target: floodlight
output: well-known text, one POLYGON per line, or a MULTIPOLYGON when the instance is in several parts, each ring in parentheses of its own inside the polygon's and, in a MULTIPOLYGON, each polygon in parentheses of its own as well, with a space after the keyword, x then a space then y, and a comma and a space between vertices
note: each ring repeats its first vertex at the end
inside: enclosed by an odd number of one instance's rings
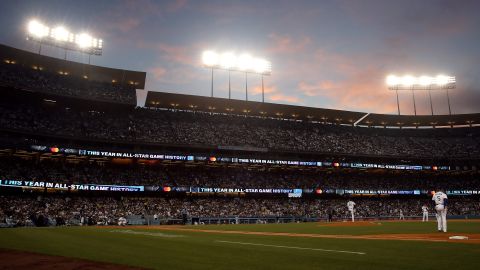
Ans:
POLYGON ((253 64, 253 68, 255 72, 259 73, 263 73, 267 71, 268 69, 269 64, 266 60, 256 58, 258 59, 254 59, 253 64))
POLYGON ((431 77, 427 76, 422 76, 418 79, 418 83, 422 86, 427 86, 433 83, 434 81, 435 80, 431 77))
POLYGON ((437 77, 436 75, 436 84, 439 85, 444 85, 448 83, 449 83, 449 77, 447 76, 442 75, 438 75, 437 77))
POLYGON ((398 85, 400 83, 400 79, 396 76, 392 75, 388 75, 386 81, 387 85, 392 86, 398 85))
POLYGON ((397 97, 397 103, 398 113, 400 116, 400 107, 399 103, 398 90, 412 90, 414 114, 417 115, 416 109, 415 96, 415 90, 427 90, 429 95, 431 112, 432 116, 434 115, 433 106, 430 90, 446 90, 449 109, 449 113, 451 116, 450 100, 448 90, 456 88, 456 80, 454 76, 437 75, 436 77, 426 76, 415 77, 408 75, 402 77, 398 77, 394 75, 390 75, 386 77, 386 82, 390 90, 395 90, 397 97))
POLYGON ((206 66, 212 67, 218 65, 218 63, 219 57, 217 53, 212 51, 205 51, 202 56, 203 62, 206 66))
POLYGON ((406 87, 414 85, 416 82, 416 78, 412 77, 414 76, 407 75, 403 77, 402 76, 401 82, 403 86, 408 86, 406 87))
POLYGON ((238 59, 237 65, 238 69, 242 71, 246 71, 252 69, 253 63, 253 59, 250 55, 246 54, 242 54, 238 59))
POLYGON ((450 88, 455 88, 455 81, 456 83, 455 77, 442 75, 438 75, 435 77, 427 76, 415 77, 408 75, 402 77, 398 77, 394 75, 390 75, 386 77, 386 82, 388 86, 394 89, 407 88, 407 89, 414 88, 417 90, 424 89, 432 89, 437 88, 441 89, 450 88))
MULTIPOLYGON (((250 55, 246 53, 238 56, 231 52, 227 52, 219 53, 209 50, 203 52, 202 57, 202 61, 205 66, 211 68, 222 69, 232 71, 239 71, 249 73, 256 73, 264 75, 271 75, 271 63, 268 61, 261 58, 257 58, 250 55)), ((101 39, 98 44, 98 48, 102 47, 101 39)))
POLYGON ((220 67, 224 69, 230 69, 234 68, 237 64, 237 57, 232 53, 226 52, 228 53, 223 53, 220 57, 220 67))
POLYGON ((38 20, 32 20, 28 22, 26 32, 27 30, 27 39, 32 41, 37 42, 41 45, 39 51, 40 54, 42 44, 57 47, 68 50, 78 51, 92 55, 102 55, 103 40, 94 37, 87 33, 76 33, 68 31, 66 26, 59 25, 54 28, 49 27, 38 20))
POLYGON ((438 75, 436 77, 426 76, 415 77, 408 75, 402 77, 398 77, 394 75, 388 75, 386 79, 387 84, 389 89, 397 91, 397 101, 398 115, 400 115, 400 104, 398 96, 398 90, 411 90, 413 99, 413 106, 414 114, 417 115, 417 111, 415 101, 415 90, 427 90, 430 100, 430 108, 433 116, 433 107, 432 96, 430 92, 432 90, 447 90, 448 111, 451 116, 452 112, 450 106, 450 98, 448 94, 448 90, 456 88, 455 81, 455 77, 452 76, 438 75))
POLYGON ((28 32, 35 37, 40 38, 47 36, 50 29, 41 23, 35 20, 33 20, 28 23, 28 32))
POLYGON ((85 33, 83 33, 79 35, 76 35, 75 39, 75 43, 81 48, 86 48, 94 46, 96 44, 93 44, 93 40, 91 36, 85 33))
POLYGON ((51 32, 52 37, 58 41, 68 41, 70 33, 62 26, 55 27, 57 28, 52 29, 52 34, 51 32))

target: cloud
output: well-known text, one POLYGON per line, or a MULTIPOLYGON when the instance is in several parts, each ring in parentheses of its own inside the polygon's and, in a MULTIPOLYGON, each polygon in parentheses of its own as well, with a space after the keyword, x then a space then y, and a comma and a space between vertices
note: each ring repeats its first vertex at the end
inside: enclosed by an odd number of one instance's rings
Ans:
POLYGON ((457 1, 440 0, 442 1, 385 1, 381 0, 359 1, 353 1, 339 0, 338 3, 345 16, 351 20, 357 25, 364 27, 379 29, 385 33, 391 33, 403 35, 410 37, 415 36, 417 39, 437 37, 450 38, 455 35, 462 34, 475 29, 475 13, 480 7, 477 0, 463 0, 460 5, 457 1))
POLYGON ((161 67, 154 67, 156 68, 151 68, 148 72, 148 73, 153 75, 154 78, 158 80, 159 79, 163 78, 167 71, 165 68, 161 67))
MULTIPOLYGON (((265 86, 264 84, 264 93, 267 94, 275 93, 277 92, 277 88, 274 86, 265 86)), ((263 93, 262 92, 262 87, 260 86, 256 86, 249 92, 254 95, 263 93)))
POLYGON ((162 52, 164 53, 164 55, 167 59, 167 60, 186 65, 194 65, 197 61, 193 60, 194 58, 189 54, 193 51, 189 48, 184 46, 174 46, 163 43, 159 43, 157 48, 162 52))
POLYGON ((246 15, 250 15, 259 11, 259 9, 256 9, 254 6, 246 4, 242 2, 237 3, 233 1, 223 2, 220 4, 214 2, 204 1, 197 1, 197 3, 202 3, 195 8, 202 13, 208 14, 208 16, 214 16, 215 19, 222 18, 226 18, 241 17, 243 21, 246 15))
MULTIPOLYGON (((280 92, 276 86, 268 85, 264 85, 264 91, 266 100, 269 100, 277 102, 281 102, 294 103, 298 104, 301 100, 298 96, 290 95, 280 92)), ((249 94, 254 95, 261 95, 262 93, 262 85, 258 85, 249 90, 249 94)))
POLYGON ((319 81, 314 83, 300 82, 298 86, 298 90, 307 96, 325 99, 329 100, 328 107, 337 109, 356 110, 383 113, 394 113, 396 110, 396 105, 394 97, 394 93, 389 91, 383 84, 383 80, 379 81, 378 78, 383 78, 383 73, 372 69, 367 69, 347 79, 337 82, 326 80, 319 81))
POLYGON ((101 20, 104 29, 108 32, 115 32, 119 31, 121 34, 130 33, 141 25, 151 16, 155 16, 157 17, 161 15, 161 9, 159 5, 149 0, 124 0, 119 3, 114 5, 104 13, 99 16, 99 20, 101 20))
POLYGON ((277 54, 282 54, 289 53, 287 54, 297 53, 301 51, 304 51, 307 46, 311 43, 311 38, 307 37, 303 37, 298 40, 294 40, 291 36, 281 35, 273 33, 268 36, 270 40, 271 44, 267 51, 277 54))
POLYGON ((324 106, 337 109, 357 110, 364 111, 372 111, 384 113, 391 113, 395 112, 396 106, 393 93, 388 91, 384 83, 385 69, 383 60, 378 60, 368 54, 341 54, 334 51, 330 51, 323 49, 317 49, 312 60, 306 62, 303 68, 309 70, 315 70, 317 74, 311 73, 305 78, 297 83, 296 87, 296 91, 310 98, 307 100, 322 100, 324 106))
POLYGON ((130 17, 131 18, 126 18, 122 20, 115 22, 114 23, 116 28, 122 32, 125 33, 129 32, 137 28, 141 23, 139 19, 138 18, 130 17))
POLYGON ((187 6, 187 0, 174 0, 173 2, 169 3, 167 7, 167 11, 172 12, 176 12, 182 9, 187 6))
POLYGON ((190 45, 186 46, 178 45, 171 45, 166 43, 158 42, 151 42, 143 40, 138 40, 136 43, 136 47, 139 49, 145 50, 145 49, 153 51, 160 58, 170 65, 175 64, 179 64, 191 66, 200 66, 200 57, 195 57, 194 52, 198 51, 197 47, 201 45, 190 45))
MULTIPOLYGON (((264 85, 264 88, 265 98, 272 101, 279 102, 295 103, 297 104, 302 101, 301 100, 298 96, 290 95, 280 92, 276 86, 266 85, 264 85)), ((260 86, 256 86, 249 92, 254 95, 261 94, 262 94, 262 89, 261 84, 260 86)))
POLYGON ((98 16, 105 33, 116 32, 120 32, 121 35, 129 34, 131 39, 133 34, 141 38, 145 38, 145 30, 134 32, 138 30, 142 27, 147 28, 152 25, 151 21, 158 21, 170 13, 177 12, 187 6, 187 0, 175 0, 168 2, 158 2, 151 0, 124 0, 114 5, 104 13, 98 16))
MULTIPOLYGON (((361 55, 353 55, 341 54, 334 51, 328 51, 324 49, 320 48, 315 51, 313 58, 315 64, 320 67, 326 67, 332 71, 342 76, 354 74, 358 70, 358 66, 360 63, 356 60, 367 60, 361 55)), ((367 63, 373 59, 368 59, 367 63)))
POLYGON ((152 0, 123 0, 123 3, 118 5, 118 9, 124 10, 127 14, 128 13, 134 14, 140 17, 143 16, 161 15, 164 8, 163 5, 165 4, 152 0))
POLYGON ((322 91, 330 91, 335 90, 338 88, 338 84, 332 81, 327 80, 323 81, 317 82, 313 84, 301 81, 298 85, 298 89, 304 94, 311 97, 321 95, 322 91))
POLYGON ((301 101, 299 97, 295 96, 287 95, 279 93, 275 93, 277 94, 270 95, 267 99, 277 102, 282 101, 292 103, 297 103, 297 104, 301 101))

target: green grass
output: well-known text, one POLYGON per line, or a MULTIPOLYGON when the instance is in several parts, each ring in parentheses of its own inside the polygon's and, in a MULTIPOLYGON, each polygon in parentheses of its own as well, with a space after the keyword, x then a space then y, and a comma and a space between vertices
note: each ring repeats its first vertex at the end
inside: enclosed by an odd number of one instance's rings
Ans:
MULTIPOLYGON (((20 228, 0 230, 0 248, 6 248, 79 258, 159 269, 348 269, 352 270, 363 269, 480 269, 480 244, 444 243, 412 241, 341 239, 333 239, 212 233, 123 228, 120 230, 134 230, 139 232, 160 233, 172 235, 183 235, 184 237, 171 238, 146 235, 111 232, 115 229, 103 228, 71 227, 67 228, 20 228), (227 243, 217 241, 225 241, 308 248, 365 252, 365 255, 336 253, 315 250, 278 248, 267 246, 256 246, 227 243)), ((393 233, 428 233, 435 232, 435 223, 405 222, 385 222, 381 226, 359 227, 323 227, 316 223, 294 224, 189 226, 186 228, 199 228, 204 229, 327 234, 347 234, 351 235, 393 233)), ((480 222, 449 222, 449 231, 459 233, 480 233, 480 222)))

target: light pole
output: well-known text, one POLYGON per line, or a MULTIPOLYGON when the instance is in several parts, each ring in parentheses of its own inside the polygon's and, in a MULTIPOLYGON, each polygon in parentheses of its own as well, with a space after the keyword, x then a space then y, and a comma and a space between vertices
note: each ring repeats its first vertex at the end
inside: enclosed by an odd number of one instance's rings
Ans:
POLYGON ((245 72, 245 100, 248 101, 248 74, 249 73, 245 72))
POLYGON ((262 103, 264 103, 264 77, 262 73, 261 77, 262 83, 262 103))
POLYGON ((431 110, 431 114, 432 116, 434 115, 433 106, 431 94, 431 90, 429 88, 428 92, 429 94, 429 98, 431 110))
POLYGON ((92 55, 102 56, 103 48, 103 40, 94 37, 86 33, 75 33, 68 31, 64 26, 57 26, 53 28, 37 20, 32 20, 28 22, 26 33, 26 39, 35 42, 39 44, 38 54, 41 55, 43 45, 59 48, 64 50, 64 60, 67 60, 67 55, 68 51, 76 51, 88 54, 90 59, 91 54, 92 55))
POLYGON ((448 105, 449 113, 450 116, 451 114, 451 108, 449 95, 449 91, 447 88, 446 92, 448 105))
POLYGON ((213 51, 204 51, 202 55, 203 65, 211 70, 211 97, 213 97, 213 69, 228 70, 228 98, 231 99, 231 72, 236 71, 245 72, 245 100, 248 101, 248 73, 258 74, 261 76, 262 88, 262 102, 265 102, 264 80, 264 76, 271 75, 271 63, 261 58, 254 58, 247 54, 243 54, 239 56, 234 55, 233 53, 227 52, 220 54, 213 51))
POLYGON ((396 89, 396 97, 397 103, 398 115, 400 115, 400 111, 399 100, 398 89, 396 89))
POLYGON ((390 75, 386 77, 386 82, 390 90, 395 90, 397 98, 397 106, 399 116, 400 114, 400 110, 398 94, 398 90, 411 90, 413 99, 414 109, 414 114, 417 115, 416 111, 415 90, 427 90, 429 95, 431 113, 432 117, 434 115, 433 104, 431 94, 431 90, 446 90, 446 93, 448 105, 449 115, 451 115, 451 107, 449 95, 449 89, 456 89, 456 78, 453 76, 438 75, 434 77, 425 76, 415 77, 407 75, 402 77, 399 77, 394 75, 390 75))
POLYGON ((413 98, 414 112, 415 117, 417 115, 416 110, 416 109, 415 94, 413 88, 412 89, 412 96, 413 98))
POLYGON ((211 97, 213 97, 213 74, 214 70, 215 69, 211 68, 211 97))
POLYGON ((229 78, 229 94, 228 95, 230 100, 231 98, 231 70, 228 70, 229 78))

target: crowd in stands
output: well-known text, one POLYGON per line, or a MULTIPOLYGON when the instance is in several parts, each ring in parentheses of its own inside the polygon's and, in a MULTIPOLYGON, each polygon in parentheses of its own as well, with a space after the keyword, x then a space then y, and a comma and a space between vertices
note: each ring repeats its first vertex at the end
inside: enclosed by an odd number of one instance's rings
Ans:
POLYGON ((479 172, 458 172, 454 173, 386 170, 377 172, 354 169, 348 170, 338 169, 328 170, 319 168, 303 169, 284 167, 274 168, 270 166, 257 167, 241 166, 209 166, 204 163, 188 164, 182 163, 174 165, 170 164, 135 164, 125 165, 108 163, 76 162, 74 163, 55 159, 31 160, 24 160, 19 158, 3 157, 0 161, 0 179, 22 180, 29 181, 46 181, 58 183, 77 184, 106 184, 129 185, 142 185, 182 187, 239 188, 271 188, 338 189, 408 190, 480 190, 479 172))
POLYGON ((27 68, 17 65, 7 64, 2 62, 0 65, 0 86, 24 90, 85 99, 98 100, 136 105, 136 92, 134 87, 129 85, 123 85, 108 83, 104 83, 88 80, 88 76, 84 78, 74 77, 67 73, 55 73, 31 68, 27 68))
MULTIPOLYGON (((119 198, 105 197, 25 196, 8 196, 0 196, 0 223, 6 223, 10 226, 36 225, 41 226, 47 223, 75 225, 117 224, 119 218, 140 217, 150 217, 154 216, 160 219, 181 219, 184 214, 191 218, 218 218, 237 217, 241 218, 250 217, 296 217, 325 219, 329 212, 333 214, 333 220, 349 219, 349 214, 346 205, 349 198, 333 199, 286 199, 272 198, 268 199, 254 198, 139 198, 123 197, 119 198)), ((355 204, 355 217, 360 218, 374 218, 387 217, 398 218, 401 209, 406 217, 420 217, 422 205, 428 205, 431 214, 434 214, 431 198, 427 197, 419 198, 399 199, 385 198, 354 198, 355 204)), ((475 198, 454 197, 449 199, 448 215, 480 215, 480 200, 475 198)))
MULTIPOLYGON (((1 62, 0 67, 0 86, 3 90, 14 89, 92 100, 133 105, 124 111, 73 108, 55 104, 47 106, 41 104, 13 103, 8 100, 0 100, 0 130, 13 134, 57 136, 72 139, 83 139, 136 144, 153 144, 209 147, 216 150, 219 146, 257 148, 297 153, 308 152, 346 156, 411 158, 446 159, 455 158, 468 159, 480 157, 480 128, 416 130, 381 129, 345 126, 305 121, 252 117, 241 115, 142 108, 132 108, 136 103, 135 87, 116 83, 101 83, 62 72, 58 73, 1 62)), ((149 185, 163 187, 274 188, 392 190, 480 190, 479 171, 449 173, 443 172, 356 170, 262 166, 227 166, 219 164, 212 166, 206 162, 167 164, 159 162, 148 165, 133 162, 127 165, 95 160, 41 159, 30 155, 29 158, 0 157, 0 180, 44 181, 71 184, 149 185)), ((353 197, 331 196, 311 198, 189 196, 143 197, 95 196, 69 193, 33 195, 7 195, 0 188, 0 226, 44 226, 53 223, 71 225, 117 224, 119 219, 133 216, 172 219, 203 217, 225 218, 230 217, 285 217, 324 218, 331 212, 336 220, 349 219, 346 203, 353 197)), ((427 205, 433 214, 431 197, 424 194, 416 197, 354 197, 357 218, 398 217, 401 210, 405 216, 421 216, 421 206, 427 205)), ((450 196, 448 215, 480 215, 480 199, 476 196, 450 196)))
POLYGON ((74 110, 70 108, 38 106, 0 103, 0 129, 59 136, 111 141, 119 141, 137 143, 152 143, 188 146, 206 146, 210 147, 227 146, 253 147, 257 148, 297 152, 303 151, 330 154, 430 158, 468 158, 480 156, 480 128, 421 130, 395 130, 355 127, 273 119, 268 119, 230 115, 159 110, 139 108, 121 112, 91 111, 74 110))

